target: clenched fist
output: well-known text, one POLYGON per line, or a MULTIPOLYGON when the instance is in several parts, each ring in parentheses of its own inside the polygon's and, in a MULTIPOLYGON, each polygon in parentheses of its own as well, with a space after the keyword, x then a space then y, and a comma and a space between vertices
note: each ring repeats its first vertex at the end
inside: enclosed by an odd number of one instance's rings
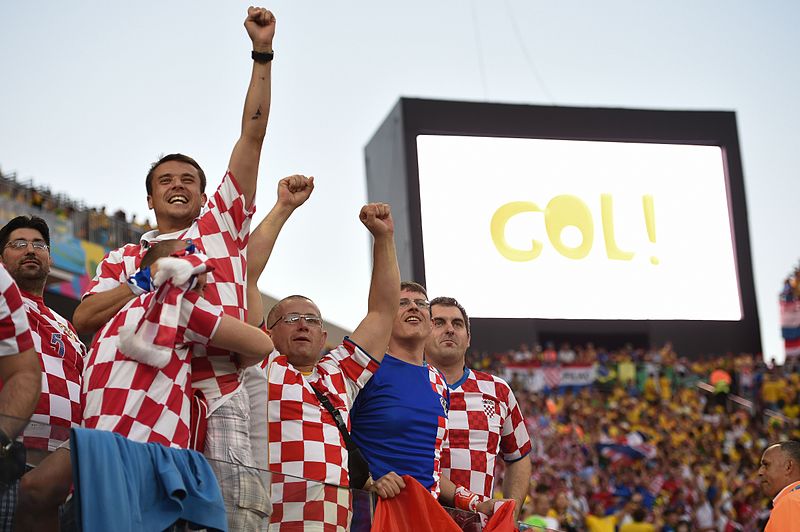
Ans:
POLYGON ((257 52, 273 52, 272 45, 275 31, 276 20, 272 12, 264 8, 250 6, 244 24, 248 34, 253 44, 253 50, 257 52))
POLYGON ((308 177, 301 175, 292 175, 279 180, 277 193, 278 197, 278 204, 288 208, 295 209, 304 203, 310 196, 314 188, 314 176, 308 177))
POLYGON ((370 203, 361 208, 359 217, 361 221, 367 228, 374 237, 389 235, 393 235, 394 228, 393 221, 391 214, 391 209, 389 205, 385 203, 370 203))

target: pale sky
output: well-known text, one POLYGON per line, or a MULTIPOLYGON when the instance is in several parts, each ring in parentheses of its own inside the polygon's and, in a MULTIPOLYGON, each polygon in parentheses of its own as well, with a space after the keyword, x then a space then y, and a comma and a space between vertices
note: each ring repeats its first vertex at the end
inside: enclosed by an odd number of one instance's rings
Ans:
MULTIPOLYGON (((800 3, 794 1, 552 2, 511 0, 495 1, 320 2, 284 0, 265 5, 277 15, 272 111, 261 167, 255 222, 260 221, 274 202, 276 182, 285 175, 299 172, 317 177, 315 194, 285 227, 260 287, 276 297, 301 292, 316 300, 326 317, 352 329, 365 313, 370 267, 369 238, 356 216, 367 195, 362 149, 399 97, 578 106, 736 111, 738 120, 763 347, 767 357, 783 358, 776 295, 800 256, 797 216, 800 107, 795 101, 800 90, 800 3)), ((236 1, 28 2, 9 0, 0 3, 0 73, 0 168, 94 205, 148 216, 143 180, 151 162, 164 153, 181 152, 194 156, 206 170, 212 191, 220 181, 239 130, 242 106, 250 71, 250 44, 242 25, 248 4, 236 1)))

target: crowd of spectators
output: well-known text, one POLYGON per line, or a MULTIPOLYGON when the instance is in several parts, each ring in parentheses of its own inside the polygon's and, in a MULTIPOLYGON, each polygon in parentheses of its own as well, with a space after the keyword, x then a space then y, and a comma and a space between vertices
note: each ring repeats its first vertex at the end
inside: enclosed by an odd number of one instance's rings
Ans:
POLYGON ((10 203, 6 205, 16 214, 23 212, 38 215, 48 214, 55 220, 70 223, 74 237, 96 243, 107 248, 114 248, 129 242, 137 242, 142 234, 152 229, 149 220, 145 219, 140 223, 134 214, 129 218, 123 210, 118 210, 112 214, 106 213, 106 206, 91 207, 64 194, 52 192, 49 187, 35 185, 30 181, 18 180, 16 174, 0 172, 0 200, 10 203))
POLYGON ((769 516, 768 503, 758 487, 757 471, 761 453, 772 442, 800 437, 800 407, 797 395, 800 388, 800 375, 793 361, 783 366, 767 366, 757 357, 746 354, 692 361, 677 355, 669 345, 657 350, 621 349, 613 352, 590 345, 577 347, 522 348, 493 356, 473 352, 471 362, 475 369, 491 370, 508 364, 562 362, 596 364, 598 379, 589 387, 535 393, 525 389, 521 380, 510 382, 523 411, 534 444, 531 494, 520 519, 566 531, 639 530, 669 531, 680 530, 710 531, 757 530, 769 516), (710 384, 712 377, 726 376, 723 386, 710 384), (634 372, 625 371, 625 366, 633 366, 634 372))

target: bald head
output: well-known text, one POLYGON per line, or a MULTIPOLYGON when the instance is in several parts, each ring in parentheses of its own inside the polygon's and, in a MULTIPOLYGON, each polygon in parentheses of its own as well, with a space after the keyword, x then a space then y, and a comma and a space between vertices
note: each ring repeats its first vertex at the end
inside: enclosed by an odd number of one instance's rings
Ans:
POLYGON ((319 309, 309 298, 299 295, 293 295, 285 298, 275 305, 268 315, 266 324, 276 350, 287 357, 288 361, 300 371, 311 371, 321 357, 327 338, 319 309))

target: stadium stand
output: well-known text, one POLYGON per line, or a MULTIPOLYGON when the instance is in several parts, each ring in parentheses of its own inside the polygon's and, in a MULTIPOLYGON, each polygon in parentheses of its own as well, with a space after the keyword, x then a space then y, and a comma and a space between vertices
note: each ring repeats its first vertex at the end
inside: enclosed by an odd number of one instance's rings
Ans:
POLYGON ((531 498, 520 518, 536 524, 539 513, 558 520, 560 530, 615 530, 602 524, 633 522, 636 510, 644 510, 644 520, 654 525, 654 530, 757 530, 768 518, 767 504, 755 479, 761 452, 772 442, 800 437, 800 407, 797 399, 800 377, 794 364, 768 368, 759 357, 747 354, 691 360, 680 357, 668 345, 653 351, 627 349, 609 351, 591 345, 574 347, 574 364, 558 363, 559 353, 548 353, 554 346, 527 348, 499 354, 473 353, 470 361, 474 368, 498 372, 508 378, 523 410, 534 445, 531 498), (585 385, 561 385, 557 378, 530 378, 538 373, 565 373, 588 367, 591 377, 585 385))

